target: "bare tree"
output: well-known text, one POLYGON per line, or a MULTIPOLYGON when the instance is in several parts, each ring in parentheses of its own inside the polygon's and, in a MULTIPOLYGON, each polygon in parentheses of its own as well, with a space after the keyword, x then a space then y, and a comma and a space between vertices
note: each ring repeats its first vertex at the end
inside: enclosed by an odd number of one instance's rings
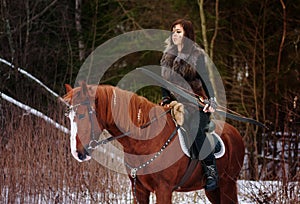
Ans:
POLYGON ((75 0, 75 22, 76 28, 78 39, 79 58, 80 61, 83 61, 85 57, 85 50, 84 52, 85 45, 83 40, 82 31, 81 18, 81 14, 82 0, 75 0))
MULTIPOLYGON (((210 47, 207 35, 207 30, 205 14, 204 5, 204 0, 197 0, 199 8, 199 13, 201 24, 201 26, 202 38, 205 51, 209 54, 210 59, 213 61, 214 51, 213 53, 214 48, 214 44, 217 36, 218 31, 219 11, 218 6, 219 8, 219 0, 216 0, 215 7, 215 22, 214 33, 212 38, 210 42, 210 47)), ((209 77, 212 83, 216 98, 218 98, 218 94, 216 86, 214 70, 211 68, 212 64, 208 64, 209 67, 210 65, 209 69, 208 67, 209 77)))
MULTIPOLYGON (((276 76, 275 83, 275 95, 277 99, 275 106, 276 108, 275 128, 275 132, 278 128, 279 114, 279 99, 278 101, 279 95, 279 82, 278 77, 280 74, 281 61, 281 57, 285 40, 286 36, 286 26, 287 22, 286 15, 286 8, 285 4, 283 0, 280 0, 280 1, 282 8, 283 20, 282 18, 283 24, 281 42, 279 48, 277 62, 276 76)), ((287 192, 287 179, 286 175, 285 158, 285 136, 283 135, 281 159, 282 163, 282 171, 284 191, 285 195, 287 192)))

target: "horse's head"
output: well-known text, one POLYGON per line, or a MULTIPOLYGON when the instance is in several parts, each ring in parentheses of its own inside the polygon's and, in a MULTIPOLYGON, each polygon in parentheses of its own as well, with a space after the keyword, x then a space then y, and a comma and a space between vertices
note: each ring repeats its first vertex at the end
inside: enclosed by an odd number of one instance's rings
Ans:
POLYGON ((96 87, 87 85, 85 82, 81 82, 80 86, 73 89, 70 85, 66 85, 66 89, 67 93, 63 99, 70 104, 67 114, 70 120, 71 126, 71 135, 70 139, 71 145, 71 151, 74 158, 80 162, 89 160, 91 158, 91 154, 93 143, 98 139, 101 132, 96 116, 95 107, 95 99, 96 87))

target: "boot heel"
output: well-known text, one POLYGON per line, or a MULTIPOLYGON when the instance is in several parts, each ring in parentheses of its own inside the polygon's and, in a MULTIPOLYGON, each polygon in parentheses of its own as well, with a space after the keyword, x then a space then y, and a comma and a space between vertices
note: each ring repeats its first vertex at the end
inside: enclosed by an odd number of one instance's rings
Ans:
POLYGON ((206 177, 206 181, 205 190, 210 191, 215 190, 218 186, 218 174, 216 165, 215 158, 211 161, 205 161, 205 159, 202 163, 203 168, 204 172, 204 174, 206 177))

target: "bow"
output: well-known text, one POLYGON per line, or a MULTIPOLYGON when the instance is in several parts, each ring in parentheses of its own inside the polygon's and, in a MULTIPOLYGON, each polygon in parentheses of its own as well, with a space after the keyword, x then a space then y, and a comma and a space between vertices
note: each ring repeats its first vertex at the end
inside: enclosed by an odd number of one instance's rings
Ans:
MULTIPOLYGON (((140 71, 153 79, 171 91, 177 94, 186 99, 193 104, 194 104, 201 108, 204 108, 204 105, 202 104, 201 103, 197 97, 193 96, 189 93, 177 87, 178 86, 166 80, 157 74, 147 69, 143 68, 137 68, 138 71, 140 71)), ((258 121, 251 118, 249 118, 242 116, 226 112, 226 111, 218 109, 217 108, 215 112, 225 117, 235 120, 243 122, 245 122, 260 126, 260 127, 268 129, 265 125, 258 121)))

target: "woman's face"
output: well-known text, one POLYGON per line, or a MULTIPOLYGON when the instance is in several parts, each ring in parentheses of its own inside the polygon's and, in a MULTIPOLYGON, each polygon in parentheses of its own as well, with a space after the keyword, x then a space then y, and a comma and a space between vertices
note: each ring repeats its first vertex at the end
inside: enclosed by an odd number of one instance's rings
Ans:
POLYGON ((172 32, 173 32, 172 35, 172 40, 175 45, 180 46, 182 47, 183 45, 184 30, 182 26, 179 24, 178 24, 174 26, 172 32))

